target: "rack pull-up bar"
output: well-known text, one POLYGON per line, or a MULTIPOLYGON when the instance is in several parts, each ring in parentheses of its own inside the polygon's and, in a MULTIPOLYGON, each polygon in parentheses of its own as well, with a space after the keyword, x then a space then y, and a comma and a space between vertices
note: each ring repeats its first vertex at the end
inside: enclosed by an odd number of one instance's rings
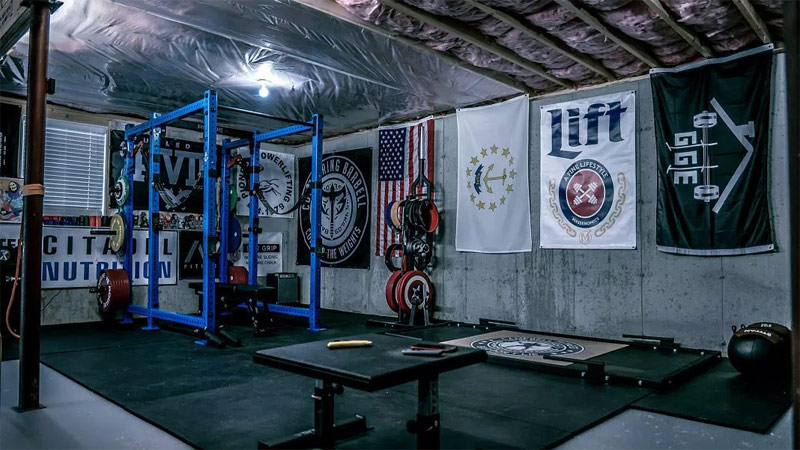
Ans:
POLYGON ((309 122, 305 122, 291 119, 274 116, 258 112, 227 106, 222 105, 218 105, 218 109, 228 111, 245 114, 258 117, 294 124, 307 126, 310 125, 309 122))

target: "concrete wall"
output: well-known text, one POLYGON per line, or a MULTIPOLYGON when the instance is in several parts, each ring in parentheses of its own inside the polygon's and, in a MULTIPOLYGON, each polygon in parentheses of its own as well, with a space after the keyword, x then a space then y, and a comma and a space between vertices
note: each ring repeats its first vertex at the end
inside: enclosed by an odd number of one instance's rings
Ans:
MULTIPOLYGON (((789 242, 784 59, 781 54, 776 59, 772 98, 773 110, 770 154, 772 219, 778 251, 770 254, 719 258, 677 256, 658 252, 655 245, 656 169, 651 88, 647 78, 530 102, 530 185, 534 251, 529 253, 494 255, 456 252, 454 248, 456 205, 457 128, 455 115, 436 119, 436 191, 442 222, 436 238, 438 265, 431 274, 437 290, 436 318, 475 321, 482 317, 515 321, 525 328, 615 338, 626 332, 676 336, 683 344, 721 350, 730 336, 730 325, 765 320, 789 323, 789 242), (627 90, 637 91, 638 241, 637 250, 589 251, 538 249, 539 225, 539 105, 627 90)), ((324 269, 322 303, 325 308, 390 316, 384 297, 384 287, 389 274, 380 257, 372 257, 370 270, 324 269)), ((65 290, 45 293, 43 303, 53 300, 43 314, 44 323, 96 320, 94 301, 84 290, 65 290)), ((303 299, 308 299, 308 267, 296 267, 296 220, 274 219, 261 222, 264 230, 284 232, 284 270, 300 272, 303 299)), ((378 135, 376 129, 324 141, 326 153, 368 146, 373 148, 373 194, 376 190, 378 135)), ((190 313, 197 303, 192 292, 180 283, 178 287, 161 287, 162 306, 190 313)), ((295 148, 269 146, 276 151, 292 151, 303 157, 310 153, 309 145, 295 148)), ((370 237, 374 254, 374 235, 370 237)))
MULTIPOLYGON (((456 205, 457 129, 455 115, 436 120, 436 193, 443 223, 438 231, 436 253, 440 263, 431 274, 437 290, 437 318, 476 321, 482 317, 515 321, 525 328, 614 338, 626 333, 676 336, 682 344, 722 350, 731 334, 730 325, 766 320, 788 324, 790 315, 789 292, 789 224, 787 194, 785 91, 783 55, 777 56, 775 67, 770 157, 772 222, 778 251, 772 254, 709 258, 669 255, 655 250, 656 164, 651 87, 646 79, 532 101, 530 111, 530 186, 534 252, 502 255, 455 252, 454 246, 456 205), (637 91, 638 241, 637 250, 589 251, 539 249, 539 105, 629 90, 637 91)), ((373 257, 370 270, 323 269, 323 306, 339 310, 389 315, 383 292, 389 274, 381 258, 373 257)), ((377 174, 377 134, 374 130, 325 141, 326 152, 369 146, 375 149, 372 174, 377 174)), ((285 264, 286 270, 294 270, 294 224, 283 227, 289 251, 285 264)), ((297 269, 306 281, 307 268, 297 269)), ((301 154, 308 154, 308 146, 298 149, 301 154)))

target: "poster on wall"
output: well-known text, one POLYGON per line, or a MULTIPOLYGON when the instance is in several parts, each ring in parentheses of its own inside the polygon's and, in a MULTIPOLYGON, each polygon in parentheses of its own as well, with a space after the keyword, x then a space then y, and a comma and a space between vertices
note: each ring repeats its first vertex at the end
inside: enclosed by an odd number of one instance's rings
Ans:
MULTIPOLYGON (((43 226, 42 264, 42 288, 84 288, 95 286, 100 272, 104 270, 122 268, 122 259, 111 250, 110 235, 92 235, 90 227, 43 226)), ((177 233, 173 231, 161 231, 160 236, 159 254, 160 262, 159 285, 173 285, 177 283, 177 233)), ((149 268, 147 260, 147 246, 148 234, 147 230, 136 229, 134 233, 134 245, 132 279, 132 285, 147 285, 149 268)), ((0 247, 16 247, 20 225, 0 224, 0 247)))
MULTIPOLYGON (((161 143, 162 158, 161 163, 160 207, 162 212, 176 212, 202 214, 203 208, 203 146, 202 142, 196 142, 167 138, 162 138, 161 143)), ((147 161, 147 155, 149 151, 149 136, 145 135, 136 141, 143 143, 142 151, 138 151, 134 157, 135 164, 133 193, 135 210, 147 210, 149 197, 147 161)), ((108 186, 110 190, 119 178, 124 164, 124 153, 125 147, 124 132, 119 130, 111 130, 110 149, 111 160, 108 186)), ((110 195, 109 204, 110 208, 118 208, 114 198, 110 195)))
MULTIPOLYGON (((259 239, 257 253, 257 276, 261 277, 271 273, 278 273, 283 271, 283 255, 282 251, 283 245, 283 234, 280 232, 263 232, 258 235, 259 239)), ((240 248, 235 252, 229 254, 229 259, 235 266, 249 267, 249 235, 245 234, 240 248)))
POLYGON ((489 253, 531 252, 532 246, 528 181, 528 161, 529 97, 524 95, 514 99, 493 105, 457 110, 458 134, 458 193, 455 241, 456 250, 461 251, 489 253))
POLYGON ((770 45, 723 58, 711 59, 682 68, 651 70, 651 83, 653 91, 658 170, 657 245, 660 251, 679 254, 709 256, 749 254, 774 250, 768 202, 768 157, 772 53, 770 45))
MULTIPOLYGON (((282 213, 291 209, 295 202, 295 183, 294 179, 295 167, 295 155, 291 154, 268 151, 261 149, 259 153, 259 164, 263 168, 258 175, 260 195, 252 198, 248 192, 250 184, 249 176, 241 165, 236 165, 232 171, 231 177, 235 182, 237 200, 236 213, 240 216, 249 216, 250 200, 258 201, 258 215, 262 217, 285 218, 292 218, 295 212, 282 213)), ((249 149, 243 148, 237 152, 249 161, 249 149)))
POLYGON ((540 248, 596 249, 635 249, 637 242, 636 211, 636 109, 635 92, 628 91, 618 93, 540 106, 540 153, 541 165, 540 188, 540 248))
POLYGON ((4 103, 0 103, 0 176, 5 177, 17 177, 21 175, 18 168, 18 163, 20 148, 21 124, 21 106, 8 104, 4 103))
MULTIPOLYGON (((326 267, 359 268, 368 270, 370 262, 370 196, 372 157, 372 148, 364 148, 324 155, 321 169, 323 176, 321 227, 323 251, 321 258, 322 265, 326 267)), ((298 210, 297 264, 306 265, 310 264, 310 240, 311 236, 310 217, 310 201, 306 201, 298 210)), ((299 163, 299 179, 306 185, 310 185, 310 158, 300 158, 299 163)))
POLYGON ((179 232, 178 275, 180 280, 189 279, 201 279, 203 266, 202 243, 203 231, 193 231, 183 230, 179 232))
POLYGON ((22 214, 23 204, 22 189, 23 179, 19 178, 0 178, 0 223, 20 223, 22 220, 22 214))

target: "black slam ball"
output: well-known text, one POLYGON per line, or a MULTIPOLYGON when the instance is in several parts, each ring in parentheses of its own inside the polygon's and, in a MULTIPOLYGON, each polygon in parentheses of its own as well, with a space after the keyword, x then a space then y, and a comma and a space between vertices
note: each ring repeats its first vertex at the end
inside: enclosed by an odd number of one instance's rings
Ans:
POLYGON ((766 322, 760 322, 735 331, 728 345, 728 355, 731 363, 740 373, 750 378, 779 380, 788 378, 791 374, 791 354, 790 333, 788 329, 780 325, 766 322))

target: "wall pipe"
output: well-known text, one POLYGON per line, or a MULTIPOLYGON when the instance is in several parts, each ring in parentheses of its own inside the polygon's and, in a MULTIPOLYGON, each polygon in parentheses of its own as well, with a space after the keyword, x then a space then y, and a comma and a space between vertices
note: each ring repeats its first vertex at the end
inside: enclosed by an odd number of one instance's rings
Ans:
POLYGON ((51 7, 55 6, 53 2, 42 0, 30 0, 31 23, 29 41, 27 106, 26 111, 25 186, 23 190, 23 240, 22 244, 21 301, 19 380, 19 398, 17 410, 21 411, 39 408, 41 302, 42 232, 44 157, 46 114, 48 50, 51 7))

